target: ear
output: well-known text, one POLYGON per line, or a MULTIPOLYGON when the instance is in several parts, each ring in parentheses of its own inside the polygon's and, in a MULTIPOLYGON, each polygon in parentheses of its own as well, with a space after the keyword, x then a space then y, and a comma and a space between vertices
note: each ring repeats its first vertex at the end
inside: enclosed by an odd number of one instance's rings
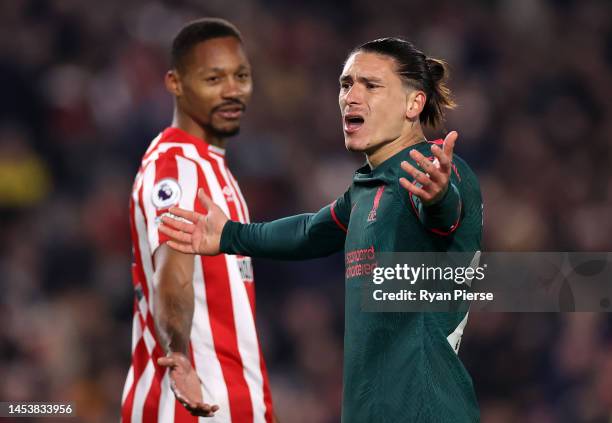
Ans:
POLYGON ((182 87, 180 75, 176 69, 172 69, 167 71, 164 78, 165 85, 167 90, 176 97, 182 96, 182 87))
POLYGON ((426 95, 423 91, 419 90, 413 90, 407 95, 406 112, 406 117, 411 120, 418 120, 418 118, 421 113, 422 112, 426 102, 426 95))

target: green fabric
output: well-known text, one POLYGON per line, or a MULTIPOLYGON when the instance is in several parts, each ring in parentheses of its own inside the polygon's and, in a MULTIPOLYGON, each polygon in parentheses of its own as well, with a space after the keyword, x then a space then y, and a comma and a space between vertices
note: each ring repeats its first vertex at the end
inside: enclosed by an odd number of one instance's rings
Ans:
POLYGON ((482 221, 482 200, 477 179, 465 162, 455 155, 450 188, 438 203, 425 208, 399 184, 399 177, 411 178, 399 167, 402 160, 414 164, 408 153, 413 147, 429 158, 431 144, 423 142, 405 149, 372 170, 367 165, 358 170, 348 191, 333 204, 314 214, 296 216, 268 223, 243 225, 229 222, 223 230, 221 243, 223 252, 282 259, 302 259, 327 255, 344 247, 346 268, 345 293, 344 386, 342 421, 347 423, 386 422, 479 422, 479 411, 471 379, 447 338, 464 319, 466 313, 369 313, 361 311, 362 283, 371 283, 364 274, 364 269, 376 262, 375 255, 381 252, 413 252, 476 251, 481 249, 482 221))
POLYGON ((458 224, 462 207, 460 194, 454 183, 450 183, 448 188, 443 197, 435 204, 427 206, 423 205, 418 197, 412 196, 412 200, 416 207, 418 212, 417 214, 420 220, 426 228, 446 233, 452 230, 455 225, 458 224))

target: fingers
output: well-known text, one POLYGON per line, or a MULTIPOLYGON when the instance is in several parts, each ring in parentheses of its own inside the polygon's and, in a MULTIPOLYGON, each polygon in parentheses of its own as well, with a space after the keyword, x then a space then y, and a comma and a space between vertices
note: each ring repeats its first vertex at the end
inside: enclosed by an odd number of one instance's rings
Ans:
POLYGON ((439 168, 440 172, 445 173, 450 173, 450 168, 451 162, 448 155, 446 155, 442 149, 438 145, 433 145, 431 148, 432 153, 436 158, 439 164, 439 168))
POLYGON ((406 178, 400 178, 399 181, 400 185, 406 189, 408 191, 414 195, 420 198, 422 199, 420 200, 426 201, 430 199, 430 194, 424 190, 413 183, 408 181, 406 178))
POLYGON ((451 162, 452 160, 455 143, 458 137, 458 133, 455 131, 450 131, 445 138, 443 148, 444 152, 449 159, 451 162))
POLYGON ((220 407, 217 405, 213 405, 209 404, 199 401, 193 401, 188 398, 177 388, 175 383, 171 383, 171 386, 176 398, 191 414, 195 416, 208 417, 212 417, 216 411, 218 411, 220 407))
POLYGON ((193 211, 186 210, 178 207, 171 207, 169 210, 170 213, 174 215, 185 219, 193 223, 197 222, 199 216, 202 216, 198 213, 193 211))
POLYGON ((183 243, 191 243, 191 235, 184 232, 178 231, 170 228, 162 223, 158 228, 160 232, 166 235, 171 239, 178 242, 183 243))
POLYGON ((160 357, 157 361, 158 365, 165 367, 171 368, 176 367, 178 363, 177 363, 175 358, 170 356, 166 356, 164 357, 160 357))
POLYGON ((198 191, 197 195, 200 202, 208 212, 215 204, 210 197, 206 195, 203 189, 204 188, 199 188, 198 191))
POLYGON ((403 170, 408 173, 417 181, 423 186, 430 185, 431 181, 428 175, 422 172, 404 160, 400 165, 403 170))
POLYGON ((411 158, 416 162, 423 171, 427 173, 432 180, 437 181, 442 181, 444 178, 443 174, 437 166, 431 161, 418 151, 413 149, 410 153, 411 158))
POLYGON ((183 253, 190 254, 196 254, 196 252, 191 243, 179 243, 175 241, 169 240, 167 243, 168 246, 173 249, 183 253))
POLYGON ((180 231, 192 234, 195 230, 195 225, 191 223, 184 222, 173 217, 166 215, 162 215, 161 219, 164 224, 174 228, 180 231))
POLYGON ((204 403, 199 402, 193 407, 186 407, 191 414, 195 416, 210 417, 214 416, 214 413, 219 410, 219 405, 212 405, 204 403))

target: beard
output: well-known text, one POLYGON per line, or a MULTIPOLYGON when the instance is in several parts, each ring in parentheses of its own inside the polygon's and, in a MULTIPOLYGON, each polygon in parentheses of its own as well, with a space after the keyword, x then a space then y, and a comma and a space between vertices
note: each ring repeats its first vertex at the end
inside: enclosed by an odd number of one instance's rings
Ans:
POLYGON ((219 138, 223 138, 230 137, 237 135, 240 131, 240 120, 238 120, 234 123, 226 124, 227 126, 224 127, 219 125, 215 125, 214 118, 214 113, 220 109, 227 106, 236 106, 241 108, 243 112, 246 110, 246 104, 239 100, 230 100, 216 106, 210 111, 209 122, 210 122, 207 126, 211 134, 219 138))
POLYGON ((238 135, 240 131, 240 126, 238 123, 236 126, 227 128, 222 128, 212 125, 207 125, 207 132, 214 136, 218 138, 223 138, 232 137, 238 135))

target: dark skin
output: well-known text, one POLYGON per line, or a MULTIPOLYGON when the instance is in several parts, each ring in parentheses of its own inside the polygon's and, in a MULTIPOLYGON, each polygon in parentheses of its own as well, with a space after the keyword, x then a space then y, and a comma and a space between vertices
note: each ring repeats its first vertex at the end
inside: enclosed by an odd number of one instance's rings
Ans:
POLYGON ((209 144, 221 147, 225 146, 226 138, 236 134, 240 126, 240 119, 251 96, 252 90, 251 67, 239 40, 233 37, 222 37, 198 43, 176 69, 169 70, 165 77, 166 88, 175 96, 175 110, 172 126, 178 127, 201 139, 205 139, 209 144))
MULTIPOLYGON (((177 127, 215 146, 225 147, 226 138, 238 133, 241 118, 252 93, 251 67, 240 41, 234 37, 223 37, 208 40, 195 45, 176 69, 169 70, 165 77, 166 88, 176 98, 172 126, 177 127)), ((157 335, 166 356, 157 360, 159 365, 170 369, 171 387, 177 399, 193 416, 212 417, 219 407, 204 400, 202 396, 201 382, 189 359, 189 343, 194 310, 194 296, 193 285, 194 257, 171 249, 163 243, 154 253, 155 279, 156 286, 154 316, 157 335)))

